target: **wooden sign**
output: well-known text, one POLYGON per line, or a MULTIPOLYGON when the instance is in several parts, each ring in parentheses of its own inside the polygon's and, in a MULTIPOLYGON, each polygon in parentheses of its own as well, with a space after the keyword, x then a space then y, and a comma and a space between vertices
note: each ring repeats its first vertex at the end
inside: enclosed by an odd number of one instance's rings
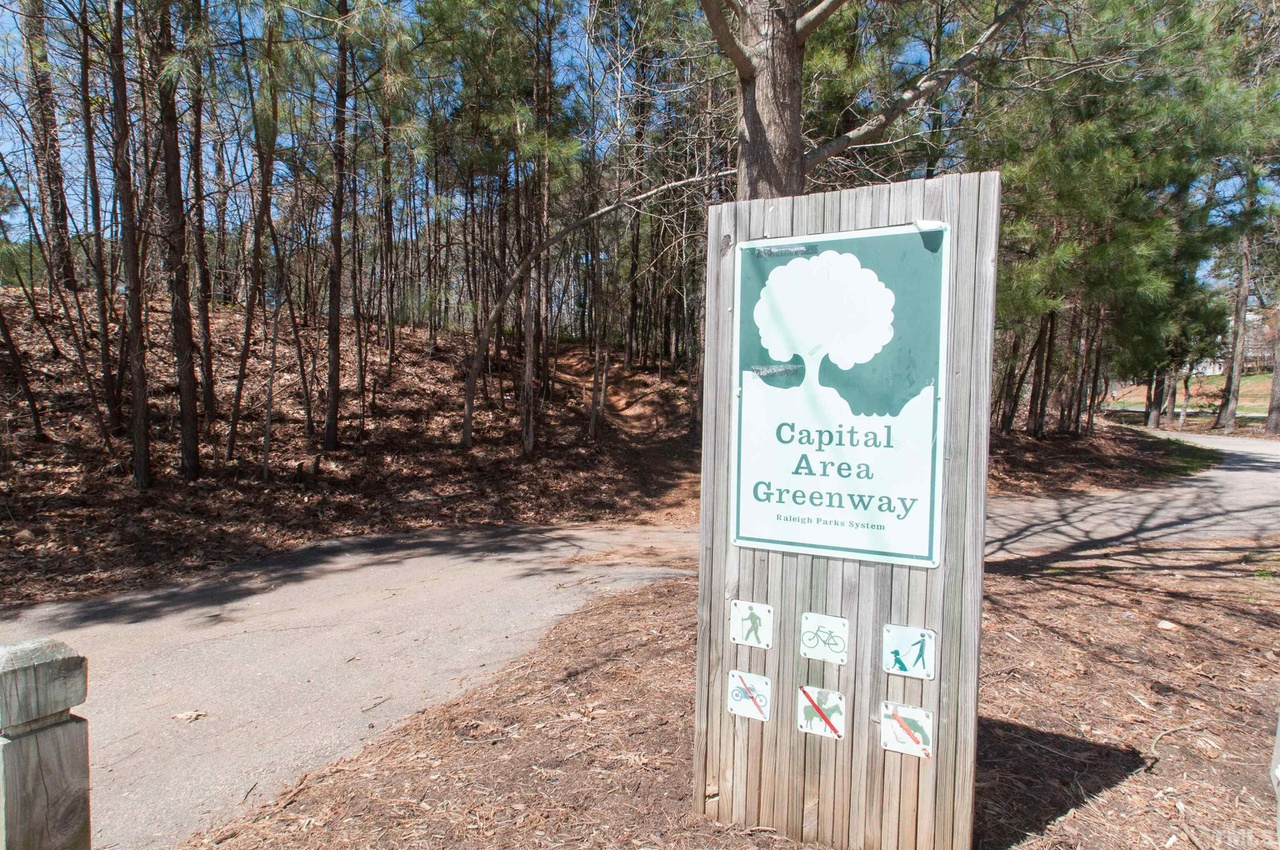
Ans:
POLYGON ((992 324, 999 213, 999 175, 986 172, 799 197, 725 204, 709 210, 701 560, 695 748, 695 809, 720 821, 772 828, 792 838, 843 848, 971 848, 992 324), (734 600, 769 606, 770 641, 738 641, 752 624, 734 600), (765 682, 772 702, 764 719, 738 696, 765 682))

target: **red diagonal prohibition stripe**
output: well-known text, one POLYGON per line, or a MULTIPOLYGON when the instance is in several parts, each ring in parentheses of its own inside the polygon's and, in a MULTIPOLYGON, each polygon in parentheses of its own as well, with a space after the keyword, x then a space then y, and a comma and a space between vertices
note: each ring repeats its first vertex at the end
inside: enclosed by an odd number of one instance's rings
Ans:
POLYGON ((763 718, 765 713, 757 701, 751 689, 743 676, 739 673, 739 678, 744 690, 759 714, 763 718))
POLYGON ((835 736, 840 736, 839 732, 832 722, 823 711, 821 708, 808 692, 806 688, 801 687, 801 692, 835 736))

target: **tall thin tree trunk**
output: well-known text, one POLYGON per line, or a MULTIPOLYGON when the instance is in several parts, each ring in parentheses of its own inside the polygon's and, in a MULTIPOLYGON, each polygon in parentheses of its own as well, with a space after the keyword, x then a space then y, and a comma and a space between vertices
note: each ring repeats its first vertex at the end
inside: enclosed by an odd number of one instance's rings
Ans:
MULTIPOLYGON (((191 127, 188 164, 192 195, 192 220, 195 263, 198 277, 197 320, 200 336, 202 405, 206 426, 211 429, 217 417, 217 401, 214 381, 211 319, 212 275, 207 254, 207 241, 205 219, 204 155, 203 118, 204 106, 203 61, 198 54, 192 60, 190 89, 191 107, 191 127)), ((201 36, 204 15, 203 0, 188 0, 190 34, 201 36)))
POLYGON ((1280 434, 1280 305, 1273 310, 1275 314, 1272 343, 1272 377, 1268 415, 1266 423, 1266 433, 1275 435, 1280 434))
POLYGON ((139 224, 129 147, 132 122, 129 110, 123 37, 123 0, 113 0, 112 11, 109 62, 113 96, 114 143, 112 160, 120 222, 120 250, 127 292, 128 346, 132 401, 133 475, 135 485, 140 491, 151 486, 148 395, 145 355, 145 328, 143 322, 143 292, 138 239, 139 224))
POLYGON ((337 0, 337 64, 334 101, 335 106, 333 145, 334 180, 331 215, 331 251, 329 275, 327 331, 328 366, 324 448, 328 450, 336 449, 338 444, 338 420, 340 405, 340 318, 341 305, 344 207, 346 170, 347 53, 348 0, 337 0))
MULTIPOLYGON (((1247 308, 1252 284, 1250 251, 1251 247, 1251 238, 1246 234, 1241 239, 1241 262, 1235 294, 1235 306, 1230 367, 1227 377, 1223 401, 1216 420, 1215 427, 1222 428, 1225 433, 1230 434, 1235 432, 1240 383, 1242 375, 1246 336, 1247 308)), ((1252 208, 1252 199, 1250 194, 1245 206, 1252 208)))
MULTIPOLYGON (((267 69, 264 84, 267 89, 268 106, 265 112, 259 108, 257 97, 251 92, 250 98, 254 114, 254 141, 259 179, 258 197, 252 227, 249 269, 250 284, 245 303, 245 319, 236 380, 233 395, 225 457, 229 462, 234 456, 238 424, 252 338, 254 311, 263 289, 263 239, 270 218, 275 152, 278 130, 278 91, 274 79, 275 26, 268 26, 264 38, 264 62, 267 69)), ((245 56, 246 73, 248 68, 248 62, 245 56)))
POLYGON ((49 280, 52 287, 73 290, 77 287, 75 269, 70 243, 65 185, 58 136, 56 95, 53 86, 47 49, 45 0, 22 0, 18 16, 27 63, 28 83, 28 108, 33 126, 32 146, 41 206, 41 214, 49 266, 49 280))
POLYGON ((100 190, 98 182, 94 111, 90 90, 90 33, 87 0, 81 0, 79 19, 81 57, 80 68, 80 91, 84 145, 84 157, 90 219, 93 235, 93 266, 98 326, 97 342, 108 421, 112 431, 118 433, 122 428, 121 394, 117 384, 110 344, 110 301, 102 223, 100 190))
MULTIPOLYGON (((164 176, 163 202, 165 226, 165 252, 163 261, 170 292, 171 319, 179 392, 180 451, 179 471, 185 480, 192 481, 199 477, 199 420, 186 251, 186 216, 180 155, 176 91, 177 81, 174 76, 162 74, 158 82, 158 107, 162 136, 161 153, 164 176)), ((170 4, 165 0, 159 7, 159 67, 164 68, 175 53, 172 35, 170 4)))
POLYGON ((392 158, 390 117, 390 105, 383 108, 382 125, 382 245, 384 257, 382 268, 384 279, 388 374, 396 355, 396 307, 394 247, 394 214, 391 174, 392 158))

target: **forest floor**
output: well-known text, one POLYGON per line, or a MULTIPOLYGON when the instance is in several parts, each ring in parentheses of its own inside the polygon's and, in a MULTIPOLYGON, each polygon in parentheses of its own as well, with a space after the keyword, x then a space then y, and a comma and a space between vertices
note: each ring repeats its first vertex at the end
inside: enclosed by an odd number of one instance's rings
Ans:
MULTIPOLYGON (((1088 559, 1012 558, 987 565, 979 733, 977 832, 979 850, 1120 850, 1187 846, 1207 850, 1268 846, 1275 821, 1266 772, 1279 696, 1270 684, 1280 675, 1280 537, 1266 541, 1160 544, 1110 549, 1088 559)), ((268 805, 187 842, 189 848, 528 847, 755 848, 798 846, 765 830, 744 830, 691 816, 693 688, 697 579, 683 576, 597 600, 557 625, 534 652, 458 699, 415 715, 356 755, 309 776, 268 805)))
MULTIPOLYGON (((62 351, 56 355, 17 290, 0 289, 0 301, 22 351, 51 441, 36 443, 6 357, 0 362, 0 605, 78 598, 199 579, 225 566, 266 557, 324 538, 390 533, 463 524, 615 522, 688 525, 697 522, 700 453, 689 429, 691 393, 685 373, 669 370, 611 368, 605 426, 599 440, 587 439, 591 365, 583 349, 565 345, 557 359, 553 394, 540 410, 535 458, 521 458, 518 409, 510 370, 494 370, 476 407, 476 447, 469 453, 458 448, 467 347, 461 337, 431 341, 425 331, 402 330, 389 374, 383 348, 371 343, 365 403, 356 392, 355 345, 344 345, 342 447, 326 453, 306 431, 297 358, 283 322, 277 349, 269 478, 264 478, 262 453, 266 391, 271 360, 270 338, 261 330, 253 339, 235 459, 223 460, 243 317, 240 309, 218 308, 213 315, 216 388, 222 415, 202 447, 203 478, 189 485, 177 477, 177 397, 164 304, 151 304, 149 361, 155 486, 139 495, 130 481, 126 438, 113 438, 114 459, 105 450, 66 327, 47 304, 37 300, 62 351)), ((1104 428, 1094 439, 995 437, 992 446, 992 490, 1010 494, 1038 494, 1142 485, 1199 470, 1215 461, 1215 453, 1124 429, 1104 428)), ((302 328, 304 352, 318 351, 321 329, 302 328)), ((323 355, 305 356, 311 384, 324 372, 323 355)))

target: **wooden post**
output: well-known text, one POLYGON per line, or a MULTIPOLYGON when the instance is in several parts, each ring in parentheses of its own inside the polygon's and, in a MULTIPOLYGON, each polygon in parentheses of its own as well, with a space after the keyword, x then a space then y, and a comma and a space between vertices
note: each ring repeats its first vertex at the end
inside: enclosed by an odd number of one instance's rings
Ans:
POLYGON ((39 639, 0 647, 0 850, 90 850, 90 827, 88 738, 86 721, 71 714, 70 709, 85 702, 87 683, 87 660, 59 640, 39 639))
MULTIPOLYGON (((955 175, 813 195, 723 204, 708 210, 702 521, 694 757, 694 810, 721 821, 770 828, 793 839, 853 850, 968 850, 972 847, 989 397, 1000 186, 998 173, 955 175), (747 372, 774 376, 771 388, 788 390, 812 370, 833 368, 804 346, 747 366, 741 360, 746 327, 766 349, 754 308, 765 303, 760 283, 746 302, 742 251, 769 252, 771 266, 753 258, 755 280, 797 256, 817 257, 825 240, 899 238, 891 232, 944 233, 947 247, 934 290, 941 289, 936 389, 942 414, 935 414, 936 543, 919 562, 863 548, 860 555, 833 545, 827 553, 754 528, 730 507, 755 492, 738 481, 746 451, 740 440, 747 372), (891 625, 936 638, 935 676, 910 678, 890 673, 884 665, 886 628, 891 625), (884 747, 880 729, 886 706, 911 709, 931 718, 933 740, 925 757, 884 747), (811 614, 843 622, 844 661, 802 654, 802 619, 811 614), (772 618, 773 644, 766 649, 729 635, 733 602, 767 606, 772 618), (805 724, 804 688, 839 702, 844 733, 818 738, 805 724), (768 687, 768 711, 741 710, 733 703, 756 686, 768 687)), ((914 319, 905 276, 899 274, 895 323, 906 329, 914 319)), ((814 416, 776 393, 762 410, 793 410, 796 421, 814 416)), ((929 364, 906 360, 885 382, 929 364)), ((777 442, 800 447, 798 432, 778 431, 777 442)), ((845 304, 831 306, 853 320, 859 310, 845 304)), ((815 473, 846 476, 833 462, 815 473)), ((837 491, 830 498, 841 501, 855 496, 837 491)), ((890 714, 920 744, 897 713, 890 714)), ((817 371, 824 387, 832 372, 817 371)))

